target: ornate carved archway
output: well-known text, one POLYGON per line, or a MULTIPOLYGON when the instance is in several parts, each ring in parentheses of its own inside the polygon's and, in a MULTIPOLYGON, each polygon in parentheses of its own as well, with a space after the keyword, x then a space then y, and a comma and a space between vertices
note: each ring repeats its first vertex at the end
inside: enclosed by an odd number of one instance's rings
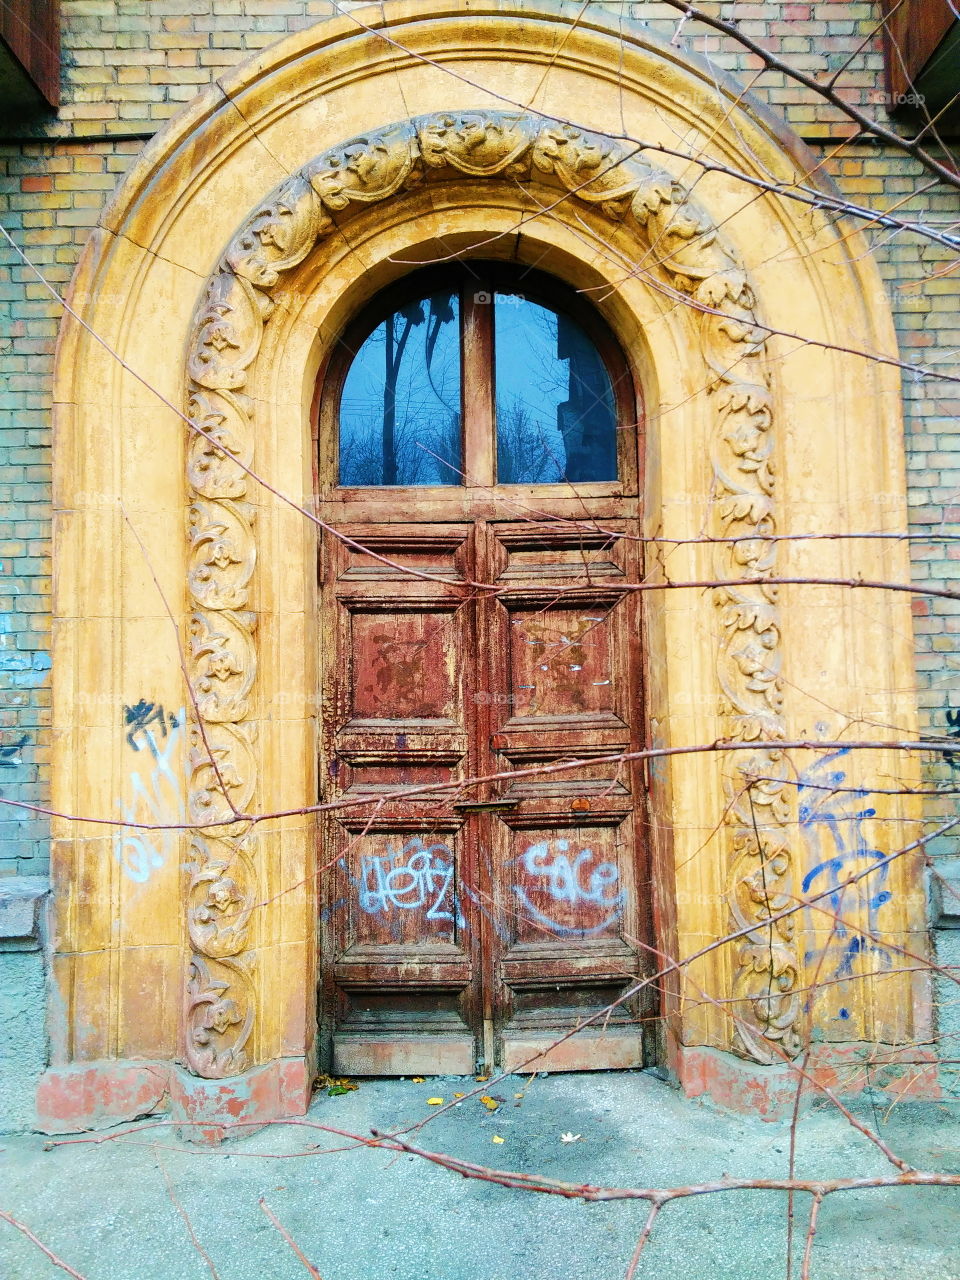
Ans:
MULTIPOLYGON (((280 185, 234 235, 206 291, 190 344, 188 413, 201 430, 190 432, 188 477, 191 488, 189 593, 192 599, 192 678, 204 729, 192 734, 190 814, 199 822, 233 818, 221 782, 240 812, 256 811, 256 763, 247 734, 257 658, 256 615, 248 610, 249 584, 257 557, 255 528, 242 505, 255 485, 255 409, 240 400, 259 350, 281 280, 356 210, 397 198, 418 184, 460 177, 544 181, 628 229, 647 273, 659 272, 699 316, 700 350, 689 357, 703 361, 716 419, 711 443, 713 531, 722 542, 717 577, 735 582, 714 592, 722 619, 716 661, 718 707, 725 706, 724 738, 773 742, 786 735, 780 688, 780 630, 777 588, 763 582, 775 573, 777 544, 763 539, 776 531, 772 399, 754 293, 734 249, 677 180, 604 137, 543 116, 486 110, 423 116, 353 139, 317 157, 280 185)), ((782 783, 783 763, 777 750, 764 746, 736 767, 770 779, 752 793, 760 818, 745 812, 742 786, 730 786, 725 819, 731 845, 726 879, 732 930, 745 930, 735 966, 735 988, 746 998, 736 1040, 751 1057, 765 1064, 797 1051, 799 960, 787 920, 766 937, 763 922, 792 880, 790 822, 796 818, 782 783), (766 894, 752 891, 758 876, 765 881, 766 894)), ((235 824, 195 837, 187 923, 194 950, 188 998, 186 1057, 199 1076, 229 1076, 245 1069, 253 996, 241 958, 249 947, 249 920, 259 894, 249 823, 235 824), (229 1008, 223 1031, 211 1036, 211 1019, 229 1008)))
MULTIPOLYGON (((844 655, 856 648, 868 663, 870 695, 893 722, 909 722, 909 650, 901 600, 863 604, 867 633, 905 631, 883 654, 839 621, 834 653, 822 653, 823 624, 844 608, 828 587, 780 598, 776 535, 787 523, 851 529, 870 519, 898 529, 904 516, 895 378, 872 366, 872 395, 852 395, 849 359, 773 337, 777 329, 844 336, 875 350, 891 344, 869 258, 859 260, 823 217, 769 198, 744 200, 736 181, 716 173, 690 197, 682 163, 658 159, 658 112, 710 129, 712 150, 727 167, 786 180, 798 158, 752 104, 706 106, 702 73, 635 30, 624 42, 598 18, 574 29, 570 13, 523 4, 521 29, 507 0, 471 10, 467 31, 460 2, 392 6, 391 39, 462 67, 459 79, 423 75, 401 95, 424 111, 391 124, 393 57, 347 18, 287 40, 175 123, 130 176, 77 271, 74 308, 141 376, 135 383, 77 325, 65 324, 58 364, 61 584, 58 597, 57 722, 70 729, 60 743, 57 807, 81 815, 178 816, 197 830, 174 856, 143 830, 97 842, 78 824, 61 823, 57 844, 59 1056, 40 1091, 49 1122, 88 1121, 103 1080, 112 1081, 115 1115, 157 1104, 165 1089, 190 1116, 271 1115, 302 1107, 309 1087, 313 1035, 312 728, 316 707, 309 660, 298 661, 291 686, 282 657, 309 646, 311 524, 295 509, 306 508, 311 376, 348 308, 419 243, 537 245, 584 287, 606 286, 607 308, 654 398, 648 531, 677 539, 675 580, 724 582, 716 590, 649 594, 650 632, 663 657, 650 678, 655 745, 757 741, 756 750, 673 758, 659 767, 655 821, 662 832, 656 891, 662 950, 683 960, 729 931, 738 942, 692 963, 689 984, 667 983, 665 1058, 692 1090, 735 1096, 739 1069, 714 1051, 726 1048, 768 1070, 792 1057, 812 1019, 818 1037, 836 1016, 830 1003, 803 1012, 804 957, 815 953, 820 921, 764 923, 796 893, 814 854, 799 818, 795 780, 777 741, 832 734, 805 690, 826 678, 853 695, 844 655), (601 124, 611 114, 604 65, 615 66, 655 149, 645 151, 543 113, 490 105, 488 46, 517 68, 554 67, 558 100, 589 100, 601 124), (120 711, 140 698, 174 713, 169 735, 142 740, 165 766, 149 777, 114 739, 120 711), (115 559, 127 583, 90 627, 83 611, 115 559), (152 982, 163 992, 160 1031, 139 1025, 137 997, 152 982), (191 694, 185 687, 167 607, 179 618, 183 600, 191 694), (187 348, 189 431, 175 413, 182 344, 187 348), (220 208, 238 229, 225 247, 209 216, 220 208), (103 744, 104 758, 74 750, 89 725, 103 744), (185 448, 185 485, 170 467, 173 432, 185 448), (179 800, 168 789, 183 748, 187 786, 179 800), (162 591, 132 579, 146 555, 162 591), (176 521, 189 509, 189 546, 177 552, 176 521), (271 824, 233 816, 288 812, 271 824), (819 470, 826 451, 838 458, 836 474, 819 470), (868 507, 870 492, 889 495, 883 511, 868 507), (857 478, 842 461, 855 442, 857 478), (786 708, 780 663, 791 673, 786 708), (87 995, 99 972, 104 994, 87 995)), ((924 1012, 924 992, 900 976, 885 979, 883 1006, 859 1009, 853 1040, 897 1042, 924 1012)), ((897 936, 923 926, 913 868, 901 867, 887 929, 897 936)), ((843 552, 826 542, 803 552, 806 572, 827 576, 843 552)), ((900 551, 870 548, 889 573, 900 551)))

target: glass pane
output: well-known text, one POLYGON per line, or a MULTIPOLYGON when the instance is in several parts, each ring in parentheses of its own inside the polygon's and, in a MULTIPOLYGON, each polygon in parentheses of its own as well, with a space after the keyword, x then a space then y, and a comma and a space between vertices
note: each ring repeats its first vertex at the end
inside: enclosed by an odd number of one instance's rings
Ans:
POLYGON ((364 342, 349 368, 340 403, 339 484, 351 486, 412 485, 457 485, 462 479, 459 307, 456 291, 443 291, 399 309, 378 326, 364 342))
POLYGON ((617 480, 616 404, 609 375, 594 344, 579 325, 568 317, 517 295, 496 294, 495 301, 497 459, 499 483, 587 482, 617 480))

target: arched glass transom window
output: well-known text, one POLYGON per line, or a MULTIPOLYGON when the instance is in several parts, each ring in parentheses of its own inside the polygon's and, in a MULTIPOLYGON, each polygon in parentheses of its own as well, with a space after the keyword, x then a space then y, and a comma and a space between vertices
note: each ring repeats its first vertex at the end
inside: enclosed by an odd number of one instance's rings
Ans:
POLYGON ((343 338, 338 409, 338 479, 340 486, 473 486, 495 484, 585 484, 618 480, 618 427, 632 418, 625 361, 597 315, 582 296, 541 273, 484 262, 467 262, 442 272, 430 269, 415 273, 376 299, 343 338))

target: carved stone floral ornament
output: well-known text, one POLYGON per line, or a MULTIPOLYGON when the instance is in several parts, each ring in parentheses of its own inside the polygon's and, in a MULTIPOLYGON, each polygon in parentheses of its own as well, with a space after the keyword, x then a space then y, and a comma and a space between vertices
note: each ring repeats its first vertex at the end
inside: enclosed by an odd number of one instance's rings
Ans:
MULTIPOLYGON (((186 993, 186 1058, 196 1074, 214 1079, 245 1070, 254 1023, 252 913, 259 896, 256 833, 233 816, 255 808, 257 783, 251 712, 257 669, 256 615, 248 606, 257 553, 253 477, 256 431, 254 403, 244 391, 274 305, 272 294, 286 274, 352 213, 424 183, 483 178, 545 183, 635 232, 638 250, 693 307, 715 412, 712 443, 714 534, 720 539, 716 590, 720 637, 717 653, 718 706, 728 738, 744 742, 770 742, 785 738, 779 676, 781 644, 775 570, 772 402, 764 363, 766 332, 758 322, 754 292, 735 252, 706 213, 669 174, 605 137, 536 115, 491 110, 417 117, 357 138, 321 155, 282 182, 233 237, 208 283, 193 326, 187 365, 189 415, 196 427, 188 441, 191 680, 201 721, 191 726, 190 817, 202 828, 193 839, 186 923, 193 951, 186 993)), ((738 1049, 761 1063, 798 1052, 799 961, 788 922, 767 923, 788 902, 794 869, 789 839, 791 814, 779 751, 759 746, 747 761, 741 751, 726 768, 727 893, 731 930, 740 934, 734 962, 738 1049)))

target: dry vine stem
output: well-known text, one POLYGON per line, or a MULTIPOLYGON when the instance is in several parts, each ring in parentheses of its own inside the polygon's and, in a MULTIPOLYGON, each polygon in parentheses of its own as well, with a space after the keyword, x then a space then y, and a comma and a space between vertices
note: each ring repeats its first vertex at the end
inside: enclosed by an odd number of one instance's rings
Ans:
POLYGON ((154 1158, 161 1173, 170 1200, 185 1225, 189 1237, 194 1248, 206 1266, 213 1280, 222 1280, 212 1260, 200 1241, 197 1235, 190 1217, 181 1200, 177 1195, 173 1181, 163 1162, 158 1150, 154 1144, 154 1158))
POLYGON ((836 1192, 896 1187, 917 1186, 960 1187, 960 1175, 907 1170, 896 1175, 829 1179, 726 1178, 722 1180, 669 1188, 622 1188, 572 1183, 539 1175, 497 1169, 415 1146, 400 1138, 373 1130, 370 1144, 405 1152, 436 1164, 462 1176, 495 1183, 506 1187, 596 1203, 629 1200, 642 1200, 662 1205, 674 1200, 737 1191, 804 1191, 823 1197, 836 1192))
MULTIPOLYGON (((786 1194, 790 1200, 799 1191, 812 1197, 801 1267, 802 1280, 809 1280, 820 1209, 828 1196, 850 1190, 925 1186, 960 1187, 960 1175, 927 1173, 909 1168, 881 1138, 862 1124, 808 1070, 812 1042, 807 1044, 805 1054, 789 1064, 797 1074, 797 1099, 791 1129, 790 1177, 782 1179, 726 1179, 667 1188, 614 1188, 554 1180, 535 1174, 498 1170, 412 1145, 398 1134, 387 1134, 375 1129, 371 1138, 307 1121, 282 1122, 300 1124, 344 1137, 351 1144, 408 1153, 458 1174, 514 1190, 530 1191, 575 1200, 597 1202, 640 1199, 649 1205, 649 1212, 626 1272, 627 1280, 633 1280, 660 1211, 675 1200, 715 1195, 723 1192, 768 1190, 786 1194), (887 1177, 855 1177, 827 1180, 811 1180, 792 1177, 795 1138, 798 1124, 800 1090, 809 1083, 838 1107, 841 1114, 878 1147, 900 1172, 887 1177)), ((779 737, 746 742, 721 739, 711 743, 694 743, 683 747, 661 748, 565 761, 560 764, 525 769, 503 770, 457 783, 424 785, 381 798, 371 812, 368 827, 387 800, 444 797, 453 789, 466 796, 482 785, 515 780, 547 777, 582 768, 585 763, 623 764, 635 760, 655 761, 691 753, 714 752, 812 750, 820 753, 835 750, 922 752, 951 752, 953 739, 935 740, 931 738, 916 741, 903 737, 888 741, 839 739, 835 741, 805 740, 786 741, 779 737)), ((736 23, 725 20, 683 0, 666 0, 680 15, 673 43, 680 48, 688 37, 691 20, 699 20, 760 58, 764 69, 783 73, 834 106, 856 124, 861 136, 871 135, 915 158, 940 181, 954 187, 960 186, 956 168, 937 159, 921 137, 906 140, 847 102, 835 87, 843 67, 826 83, 791 65, 789 59, 779 57, 740 30, 736 23)), ((960 240, 954 233, 893 216, 893 210, 877 211, 819 192, 808 185, 812 173, 804 173, 792 184, 776 183, 713 160, 702 153, 655 145, 625 135, 621 140, 637 150, 653 150, 688 162, 703 174, 721 174, 732 181, 741 182, 751 198, 783 198, 873 224, 899 234, 912 232, 945 249, 957 250, 960 240)), ((618 586, 622 594, 713 589, 762 584, 767 589, 781 585, 841 587, 853 593, 865 590, 901 593, 950 601, 960 598, 960 593, 946 587, 857 576, 793 576, 770 573, 739 578, 705 577, 678 581, 668 579, 661 563, 662 577, 618 586)), ((336 538, 371 561, 401 572, 406 578, 445 585, 453 592, 496 595, 502 590, 495 583, 469 580, 456 582, 403 564, 341 532, 270 483, 256 469, 237 457, 233 463, 258 486, 294 510, 326 535, 336 538)), ((232 817, 208 824, 219 830, 234 824, 259 824, 371 804, 369 800, 342 800, 273 811, 245 812, 234 804, 207 736, 193 681, 189 677, 186 657, 178 636, 178 658, 208 760, 232 817)), ((868 868, 821 892, 793 898, 788 905, 775 910, 768 899, 763 928, 767 929, 809 907, 833 917, 833 931, 847 924, 840 907, 833 910, 824 901, 864 880, 906 852, 922 848, 931 838, 948 833, 960 820, 955 818, 868 868)), ((43 285, 65 309, 117 362, 185 423, 193 436, 215 447, 218 443, 212 434, 153 387, 98 334, 65 303, 59 292, 4 228, 3 233, 24 264, 34 270, 43 285)), ((763 337, 777 336, 832 352, 857 355, 867 362, 889 364, 920 379, 938 379, 946 383, 960 381, 955 374, 891 356, 826 342, 817 334, 804 335, 758 325, 763 337)), ((3 805, 77 822, 147 831, 205 830, 203 823, 134 823, 85 814, 68 814, 49 808, 0 797, 3 805)), ((673 975, 681 975, 708 951, 740 942, 749 931, 742 929, 726 933, 683 961, 658 953, 659 971, 644 979, 644 983, 661 983, 673 975)), ((770 543, 810 540, 903 539, 909 535, 870 530, 859 533, 824 532, 774 533, 757 530, 756 541, 770 543)), ((443 75, 457 75, 452 69, 408 49, 387 33, 349 13, 350 19, 391 47, 394 53, 429 64, 429 69, 443 75)), ((697 322, 723 315, 717 308, 661 283, 656 286, 678 305, 693 311, 697 322)), ((320 1280, 320 1273, 261 1196, 258 1204, 313 1279, 320 1280)), ((742 535, 726 538, 705 533, 698 539, 671 539, 652 536, 637 539, 648 545, 677 547, 685 545, 738 544, 744 540, 742 535)), ((3 1210, 0 1217, 42 1250, 50 1262, 78 1280, 84 1278, 43 1244, 24 1224, 3 1210)), ((196 1236, 185 1210, 176 1197, 173 1185, 161 1163, 171 1200, 184 1220, 194 1245, 214 1278, 217 1271, 196 1236)), ((553 1048, 606 1017, 636 991, 636 987, 556 1040, 553 1048)), ((553 204, 530 212, 520 211, 513 231, 518 233, 529 220, 543 216, 578 193, 579 187, 562 193, 553 204)), ((174 615, 162 590, 140 533, 128 519, 171 624, 175 625, 174 615)), ((155 1126, 142 1126, 92 1138, 72 1139, 60 1145, 84 1142, 102 1143, 155 1126)), ((534 115, 539 113, 529 103, 517 102, 491 92, 488 87, 468 81, 470 87, 534 115)), ((797 988, 811 996, 824 987, 819 965, 808 988, 797 988)), ((879 794, 918 794, 917 788, 873 788, 879 794)), ((745 790, 752 803, 751 785, 758 782, 775 782, 783 780, 757 776, 746 781, 745 790)), ((910 958, 922 965, 924 958, 897 947, 902 958, 910 958)), ((944 969, 927 963, 928 969, 947 977, 944 969)), ((704 1000, 720 1006, 715 998, 701 991, 704 1000)), ((530 519, 543 519, 542 513, 530 512, 530 519)), ((255 903, 258 908, 273 900, 264 898, 255 903)), ((735 1009, 722 1010, 736 1021, 735 1009)), ((861 938, 871 938, 870 932, 860 929, 861 938)), ((576 589, 564 591, 566 596, 576 596, 576 589)), ((839 155, 846 144, 842 142, 834 154, 839 155)), ((437 1113, 431 1113, 423 1123, 428 1123, 437 1113)), ((580 527, 596 529, 585 521, 580 527)), ((584 3, 577 18, 589 7, 584 3)), ((842 787, 822 788, 843 791, 842 787)), ((562 44, 552 61, 559 57, 562 44)), ((958 535, 943 535, 954 540, 958 535)), ((787 1259, 788 1277, 791 1260, 787 1259)), ((590 591, 588 582, 582 590, 590 591)))
POLYGON ((68 1264, 39 1239, 26 1225, 7 1211, 0 1209, 0 1218, 18 1230, 48 1258, 50 1262, 76 1280, 87 1280, 84 1276, 68 1264))
POLYGON ((288 1230, 278 1219, 266 1203, 265 1199, 262 1195, 258 1201, 260 1207, 303 1265, 313 1280, 322 1280, 322 1276, 318 1270, 309 1260, 288 1230))
MULTIPOLYGON (((384 804, 391 801, 466 793, 482 784, 561 774, 582 768, 588 764, 620 764, 632 761, 653 760, 702 753, 753 751, 759 749, 833 751, 839 750, 925 752, 948 756, 960 751, 952 738, 926 740, 842 739, 828 741, 820 739, 739 741, 722 739, 709 743, 686 746, 658 748, 566 760, 560 763, 523 769, 503 770, 454 782, 428 783, 384 795, 375 801, 369 797, 344 799, 290 809, 241 813, 236 817, 206 824, 211 828, 227 827, 233 822, 260 823, 311 814, 384 804)), ((143 822, 70 813, 26 802, 0 797, 0 804, 72 822, 145 831, 205 830, 205 824, 194 822, 143 822)), ((906 795, 929 795, 952 794, 938 789, 925 792, 913 787, 876 789, 877 794, 906 795)), ((840 792, 863 788, 823 787, 813 784, 812 788, 840 792)), ((766 781, 766 774, 757 774, 751 781, 766 781)))

